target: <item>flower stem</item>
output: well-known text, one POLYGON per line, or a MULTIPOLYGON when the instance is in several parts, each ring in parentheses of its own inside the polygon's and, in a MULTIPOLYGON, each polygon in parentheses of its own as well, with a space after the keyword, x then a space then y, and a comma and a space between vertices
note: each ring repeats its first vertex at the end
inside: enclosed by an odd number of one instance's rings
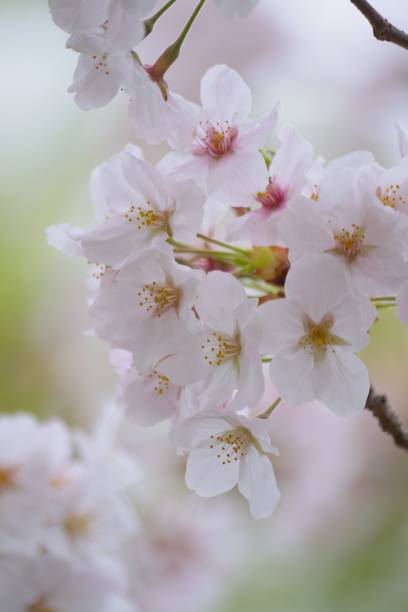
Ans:
POLYGON ((258 416, 258 418, 265 419, 267 419, 272 413, 282 400, 281 396, 280 398, 279 396, 265 412, 258 416))
POLYGON ((144 21, 145 31, 145 37, 151 33, 153 29, 155 24, 158 20, 177 0, 168 0, 156 13, 149 18, 144 21))
POLYGON ((206 0, 200 0, 194 10, 176 41, 169 46, 160 56, 149 70, 149 74, 153 80, 158 81, 162 80, 165 74, 170 67, 177 59, 179 55, 181 47, 195 20, 204 4, 206 0))
POLYGON ((197 237, 207 242, 221 246, 227 249, 240 254, 242 255, 249 256, 250 252, 247 250, 241 249, 228 244, 228 243, 223 242, 207 236, 199 233, 198 232, 197 237))

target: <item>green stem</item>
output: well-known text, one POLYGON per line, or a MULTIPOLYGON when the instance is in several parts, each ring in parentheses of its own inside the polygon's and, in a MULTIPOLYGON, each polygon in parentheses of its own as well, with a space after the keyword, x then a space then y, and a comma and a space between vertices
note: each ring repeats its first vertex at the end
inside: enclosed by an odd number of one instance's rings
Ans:
POLYGON ((383 297, 379 297, 371 298, 371 301, 374 303, 378 301, 381 302, 383 301, 388 302, 394 302, 396 301, 396 297, 394 296, 381 296, 383 297))
POLYGON ((144 21, 145 31, 145 37, 151 33, 153 29, 155 24, 158 20, 177 0, 170 0, 164 4, 153 16, 149 18, 144 21))
POLYGON ((154 65, 149 69, 149 73, 152 79, 158 82, 162 80, 165 74, 170 67, 177 59, 179 55, 181 47, 194 22, 206 0, 200 0, 193 12, 176 41, 169 46, 156 61, 154 65))
POLYGON ((259 416, 258 418, 265 419, 267 419, 272 413, 279 404, 281 402, 281 398, 279 396, 266 411, 260 415, 259 416))
POLYGON ((396 307, 396 303, 385 303, 383 304, 375 304, 375 307, 378 309, 394 308, 396 307))
POLYGON ((218 245, 242 255, 249 256, 250 252, 247 250, 241 249, 237 247, 235 247, 226 243, 207 236, 199 233, 198 232, 197 237, 207 242, 218 245))
POLYGON ((272 357, 264 357, 261 359, 262 363, 270 363, 272 361, 272 357))

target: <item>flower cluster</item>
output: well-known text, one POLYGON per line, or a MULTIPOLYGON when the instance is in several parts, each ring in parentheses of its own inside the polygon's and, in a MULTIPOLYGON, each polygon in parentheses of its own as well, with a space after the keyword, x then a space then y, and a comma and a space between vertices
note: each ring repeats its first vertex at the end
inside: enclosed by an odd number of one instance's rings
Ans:
MULTIPOLYGON (((295 406, 316 399, 341 417, 363 410, 369 391, 369 374, 358 355, 366 346, 378 309, 398 304, 402 321, 408 321, 408 252, 408 139, 400 129, 401 159, 393 168, 383 169, 369 152, 357 151, 328 163, 314 154, 313 147, 288 125, 278 131, 275 148, 268 148, 275 134, 277 108, 261 117, 251 118, 252 97, 249 88, 236 71, 222 64, 209 69, 201 81, 201 104, 195 104, 160 87, 130 53, 127 59, 161 100, 156 107, 140 84, 131 116, 156 113, 154 120, 143 120, 143 136, 147 142, 158 142, 158 127, 171 149, 155 167, 144 161, 141 151, 131 145, 94 170, 90 184, 99 224, 86 231, 66 225, 48 228, 48 242, 68 253, 81 255, 92 264, 96 280, 90 311, 96 334, 110 345, 122 361, 118 398, 130 419, 143 426, 170 419, 170 438, 187 458, 186 483, 201 496, 214 496, 237 486, 255 518, 269 517, 280 498, 270 457, 277 452, 269 438, 273 425, 273 410, 280 400, 295 406), (265 375, 270 377, 280 395, 268 411, 260 414, 258 404, 264 392, 265 375)), ((110 33, 110 19, 99 34, 106 41, 128 41, 127 25, 110 33)), ((111 3, 109 11, 124 9, 120 0, 111 3)), ((102 61, 110 65, 110 53, 102 61)))
POLYGON ((0 420, 0 513, 1 517, 0 576, 2 608, 11 612, 72 611, 132 612, 132 608, 126 599, 126 568, 120 556, 121 548, 136 533, 136 519, 130 503, 129 489, 140 472, 131 457, 108 447, 102 427, 94 438, 81 433, 72 433, 58 419, 40 425, 29 415, 3 416, 0 420))
POLYGON ((225 513, 214 509, 205 517, 186 505, 183 512, 170 508, 170 499, 166 513, 154 511, 151 506, 157 499, 157 492, 141 494, 142 469, 120 440, 121 415, 116 410, 108 409, 93 434, 69 430, 61 420, 39 423, 29 415, 1 416, 0 421, 0 601, 3 612, 171 612, 175 609, 191 611, 212 600, 220 587, 217 573, 225 564, 220 549, 213 544, 220 541, 217 532, 226 521, 225 513), (186 586, 192 587, 199 600, 186 599, 186 586), (149 517, 146 521, 143 516, 147 511, 149 517))

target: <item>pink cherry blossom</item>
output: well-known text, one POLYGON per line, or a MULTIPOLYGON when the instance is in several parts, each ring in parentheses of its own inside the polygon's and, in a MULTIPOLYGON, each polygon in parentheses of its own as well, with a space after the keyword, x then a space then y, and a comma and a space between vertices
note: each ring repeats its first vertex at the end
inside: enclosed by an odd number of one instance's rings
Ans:
POLYGON ((246 200, 256 190, 259 176, 264 172, 264 162, 259 150, 269 139, 276 122, 277 112, 276 110, 256 120, 249 118, 253 98, 248 87, 236 71, 223 65, 212 67, 204 76, 201 83, 201 107, 179 97, 176 102, 178 109, 169 143, 175 151, 165 156, 159 165, 174 173, 180 173, 184 176, 192 178, 205 188, 208 194, 226 202, 246 200))

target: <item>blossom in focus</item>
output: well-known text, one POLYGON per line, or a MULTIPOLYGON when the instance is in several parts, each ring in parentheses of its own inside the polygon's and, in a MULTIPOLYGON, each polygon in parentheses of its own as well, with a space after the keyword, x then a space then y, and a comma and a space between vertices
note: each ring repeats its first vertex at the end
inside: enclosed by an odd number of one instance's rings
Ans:
POLYGON ((261 330, 257 327, 253 316, 256 308, 256 302, 247 298, 243 285, 231 275, 225 272, 215 271, 209 273, 199 287, 195 307, 204 329, 200 336, 199 358, 204 366, 202 388, 198 394, 201 407, 214 407, 228 401, 235 392, 231 405, 238 409, 256 403, 262 394, 264 386, 261 358, 258 348, 259 337, 261 330))
MULTIPOLYGON (((281 229, 286 245, 289 249, 289 259, 293 263, 311 253, 327 254, 339 260, 352 280, 357 291, 371 297, 395 294, 407 273, 406 266, 403 255, 406 241, 404 227, 394 212, 380 205, 375 195, 367 184, 358 183, 357 174, 348 168, 340 172, 330 198, 324 193, 320 194, 318 202, 311 201, 301 196, 289 206, 282 222, 281 229)), ((327 184, 324 189, 328 192, 327 184)))
POLYGON ((305 175, 312 162, 313 156, 313 149, 311 145, 300 137, 292 128, 287 127, 281 130, 279 137, 281 143, 271 161, 269 170, 265 167, 263 172, 259 179, 258 189, 254 193, 251 201, 238 203, 241 206, 249 206, 251 210, 234 221, 230 226, 228 234, 231 239, 249 239, 253 244, 262 246, 282 244, 279 228, 282 217, 287 207, 293 198, 301 193, 306 183, 305 175))
POLYGON ((194 325, 196 318, 192 309, 202 274, 200 270, 192 270, 176 263, 169 251, 153 248, 145 250, 130 263, 122 267, 120 271, 107 271, 103 277, 90 311, 97 334, 109 342, 112 348, 122 348, 132 352, 135 366, 142 371, 169 355, 180 351, 183 345, 188 345, 193 341, 187 329, 194 325))
POLYGON ((259 151, 268 141, 275 126, 277 115, 276 109, 258 119, 248 119, 253 100, 249 88, 236 71, 224 65, 218 65, 208 70, 201 82, 201 107, 178 97, 179 112, 175 117, 171 136, 167 140, 174 150, 162 159, 159 166, 169 172, 196 180, 206 190, 207 194, 227 203, 246 201, 257 188, 259 177, 264 171, 264 160, 259 151))
POLYGON ((170 434, 173 441, 188 454, 186 470, 186 485, 200 496, 209 497, 229 491, 237 485, 240 493, 248 500, 252 515, 257 519, 270 517, 279 499, 279 492, 269 454, 279 454, 271 444, 269 433, 270 421, 258 418, 250 419, 244 416, 220 410, 183 420, 170 434))
POLYGON ((354 294, 341 263, 327 255, 309 255, 296 262, 288 273, 285 286, 286 298, 269 301, 258 309, 259 322, 262 326, 261 351, 273 355, 270 367, 270 376, 284 400, 293 405, 297 405, 316 399, 341 417, 363 410, 369 390, 369 379, 366 367, 355 354, 361 351, 368 343, 368 331, 377 314, 369 300, 354 294))

